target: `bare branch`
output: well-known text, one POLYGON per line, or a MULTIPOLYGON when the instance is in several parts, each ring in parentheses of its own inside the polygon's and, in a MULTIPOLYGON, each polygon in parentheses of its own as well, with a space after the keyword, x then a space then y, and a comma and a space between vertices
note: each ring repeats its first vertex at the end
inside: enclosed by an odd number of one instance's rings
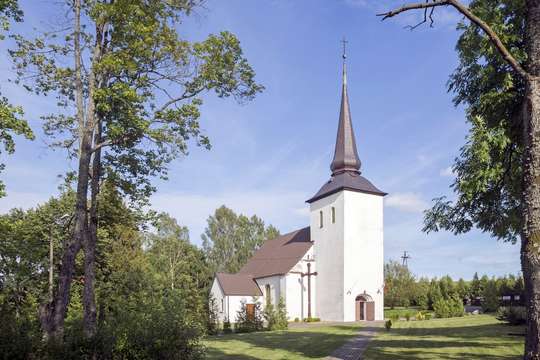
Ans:
MULTIPOLYGON (((383 21, 407 11, 414 10, 431 8, 432 10, 430 17, 431 21, 433 21, 432 16, 434 7, 447 6, 451 6, 480 28, 488 37, 501 55, 517 73, 521 75, 524 79, 529 79, 532 75, 527 72, 504 45, 499 37, 487 23, 471 12, 471 11, 468 7, 457 0, 434 0, 430 2, 414 3, 403 6, 394 10, 378 14, 376 15, 382 17, 383 21)), ((426 21, 426 20, 411 28, 415 28, 426 21)))

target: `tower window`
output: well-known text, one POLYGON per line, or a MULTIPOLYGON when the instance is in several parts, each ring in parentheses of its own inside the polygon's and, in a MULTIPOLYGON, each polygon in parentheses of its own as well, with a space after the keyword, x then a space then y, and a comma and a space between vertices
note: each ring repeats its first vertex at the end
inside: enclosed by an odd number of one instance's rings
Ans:
POLYGON ((319 213, 319 222, 320 228, 323 228, 323 213, 321 210, 319 213))
POLYGON ((335 223, 336 219, 335 207, 332 207, 331 210, 331 217, 332 223, 335 223))

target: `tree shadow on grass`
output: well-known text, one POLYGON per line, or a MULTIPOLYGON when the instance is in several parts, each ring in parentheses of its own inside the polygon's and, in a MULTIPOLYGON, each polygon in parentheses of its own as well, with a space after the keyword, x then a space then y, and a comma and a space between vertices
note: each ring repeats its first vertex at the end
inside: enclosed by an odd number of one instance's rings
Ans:
POLYGON ((387 336, 380 336, 371 341, 365 354, 365 359, 416 359, 420 358, 429 359, 468 359, 472 360, 481 359, 506 360, 521 358, 520 354, 503 354, 511 347, 519 346, 520 338, 508 335, 509 333, 523 330, 519 327, 515 327, 502 324, 488 324, 486 325, 478 325, 454 327, 416 327, 392 329, 387 336))
MULTIPOLYGON (((249 344, 252 347, 267 349, 269 351, 281 350, 293 355, 302 356, 308 358, 320 358, 328 355, 347 341, 355 336, 354 334, 341 334, 325 332, 309 331, 274 331, 270 332, 259 332, 255 333, 227 335, 220 337, 212 337, 212 347, 207 350, 211 358, 238 359, 248 360, 254 358, 248 355, 243 354, 218 356, 221 349, 227 347, 226 343, 233 340, 249 344), (222 342, 223 346, 219 346, 222 342)), ((350 330, 350 326, 345 328, 350 330)), ((239 353, 243 350, 239 349, 239 353)))

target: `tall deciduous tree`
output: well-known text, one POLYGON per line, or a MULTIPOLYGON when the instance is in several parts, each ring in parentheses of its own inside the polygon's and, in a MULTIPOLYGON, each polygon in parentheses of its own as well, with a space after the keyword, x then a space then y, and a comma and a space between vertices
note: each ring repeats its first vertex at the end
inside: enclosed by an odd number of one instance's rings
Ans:
POLYGON ((254 72, 243 55, 238 39, 229 32, 212 35, 202 42, 190 42, 180 38, 176 28, 200 1, 196 0, 92 0, 65 0, 69 15, 62 29, 41 35, 34 39, 15 36, 17 46, 11 53, 20 83, 35 94, 55 96, 60 109, 57 113, 43 115, 46 133, 54 139, 53 145, 67 149, 75 164, 76 196, 74 237, 66 244, 54 298, 41 322, 46 333, 57 338, 62 337, 76 254, 83 248, 85 256, 85 278, 83 294, 85 335, 91 338, 96 332, 96 309, 94 295, 95 263, 98 220, 98 197, 101 183, 105 177, 116 184, 136 202, 144 202, 154 189, 150 182, 152 176, 167 177, 167 164, 179 156, 187 154, 189 140, 208 148, 210 140, 201 132, 199 121, 203 93, 213 92, 219 97, 233 97, 240 101, 250 100, 263 88, 254 81, 254 72))
POLYGON ((224 206, 222 206, 215 211, 214 215, 209 217, 207 221, 208 224, 202 237, 203 241, 203 248, 209 263, 210 268, 212 272, 221 271, 233 273, 238 271, 245 264, 255 251, 262 245, 264 241, 273 239, 279 235, 279 231, 271 225, 265 226, 264 221, 255 215, 249 217, 242 215, 238 215, 232 210, 224 206))
MULTIPOLYGON (((0 144, 5 152, 12 154, 15 150, 15 143, 13 135, 22 135, 28 139, 33 139, 34 136, 27 122, 22 119, 23 111, 21 107, 10 104, 7 98, 0 94, 0 144)), ((5 34, 9 29, 11 20, 18 22, 22 21, 23 13, 19 8, 17 0, 0 0, 0 40, 5 39, 5 34)), ((5 185, 0 180, 0 197, 5 196, 5 185)), ((0 163, 0 171, 4 170, 5 164, 0 163)), ((0 155, 3 153, 0 150, 0 155)))
POLYGON ((521 237, 521 259, 526 291, 527 317, 527 330, 524 359, 540 359, 540 259, 540 0, 473 0, 468 6, 458 0, 427 0, 422 2, 408 4, 380 15, 386 19, 411 10, 424 10, 424 19, 421 23, 432 21, 434 10, 438 7, 452 7, 470 21, 470 25, 461 25, 465 31, 457 47, 461 52, 461 66, 451 80, 451 89, 457 90, 457 101, 470 104, 469 119, 473 124, 471 135, 454 167, 458 174, 458 182, 453 186, 460 196, 455 204, 440 200, 428 215, 426 230, 451 229, 457 232, 467 231, 475 225, 501 238, 515 241, 521 237), (466 78, 469 74, 474 79, 493 79, 497 81, 471 82, 466 78))
POLYGON ((410 306, 410 301, 414 296, 416 281, 413 275, 406 266, 402 265, 395 261, 391 260, 384 266, 385 288, 385 301, 392 309, 396 306, 410 306))

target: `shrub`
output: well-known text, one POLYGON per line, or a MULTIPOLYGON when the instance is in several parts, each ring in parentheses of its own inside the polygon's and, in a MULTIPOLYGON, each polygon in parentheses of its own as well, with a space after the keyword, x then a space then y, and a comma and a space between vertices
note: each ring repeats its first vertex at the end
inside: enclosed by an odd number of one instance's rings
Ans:
POLYGON ((399 313, 398 312, 394 312, 396 313, 393 313, 389 316, 390 320, 394 321, 395 322, 399 321, 400 317, 399 313))
POLYGON ((430 320, 432 316, 432 314, 428 312, 424 314, 425 321, 426 320, 430 320))
POLYGON ((406 321, 410 321, 411 317, 411 313, 410 312, 406 312, 405 315, 405 317, 406 321))
POLYGON ((276 309, 270 302, 267 302, 263 315, 267 323, 267 330, 284 330, 288 328, 288 324, 286 306, 283 298, 281 296, 276 309))
POLYGON ((294 320, 295 323, 298 323, 300 321, 298 317, 297 316, 294 320))
POLYGON ((421 312, 419 312, 415 315, 415 319, 418 321, 426 320, 425 319, 425 314, 421 312))
POLYGON ((235 327, 235 332, 242 333, 248 332, 259 331, 263 329, 263 321, 261 307, 260 303, 254 299, 253 299, 255 307, 253 317, 249 316, 247 309, 247 305, 245 301, 242 301, 240 310, 238 310, 236 318, 235 327))
POLYGON ((223 324, 223 332, 227 334, 232 333, 232 331, 231 324, 229 320, 225 320, 223 324))
POLYGON ((310 323, 313 322, 320 322, 320 318, 314 317, 307 317, 309 318, 304 318, 303 321, 306 322, 310 323))
POLYGON ((392 320, 387 320, 385 323, 385 327, 388 331, 392 328, 392 324, 393 326, 392 320))
POLYGON ((498 320, 506 322, 511 325, 520 325, 526 323, 526 308, 522 306, 510 306, 506 307, 501 307, 497 310, 497 314, 496 316, 498 320))
POLYGON ((437 299, 433 305, 436 317, 441 318, 460 317, 464 315, 464 309, 462 301, 458 297, 454 297, 446 300, 442 299, 437 299))
POLYGON ((218 309, 217 304, 215 298, 211 295, 210 295, 208 303, 208 310, 207 329, 207 333, 211 335, 215 335, 219 332, 218 309))

